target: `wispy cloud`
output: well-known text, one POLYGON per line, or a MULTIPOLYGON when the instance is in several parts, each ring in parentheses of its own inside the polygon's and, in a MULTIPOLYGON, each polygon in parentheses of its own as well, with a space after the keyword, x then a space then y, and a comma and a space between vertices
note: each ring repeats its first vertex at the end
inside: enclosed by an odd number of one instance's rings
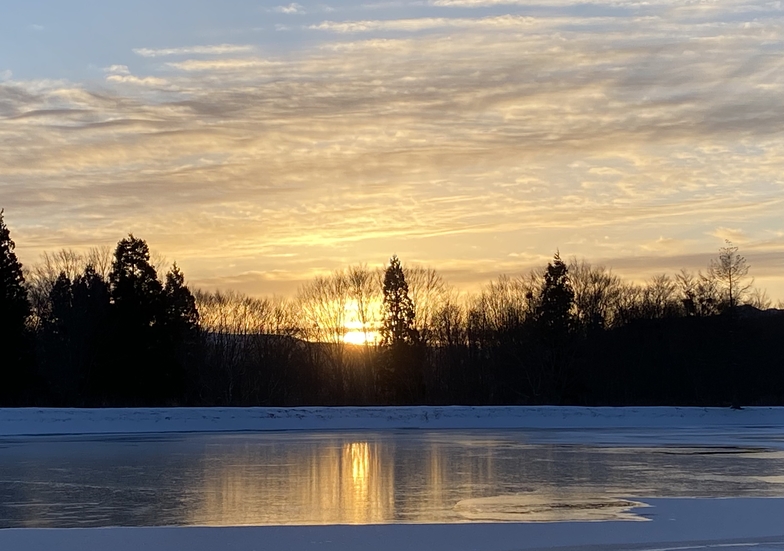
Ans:
POLYGON ((121 75, 129 75, 130 73, 128 66, 124 65, 115 64, 108 67, 104 68, 104 72, 112 74, 121 75))
POLYGON ((41 32, 45 30, 45 27, 39 24, 30 24, 28 27, 29 30, 37 32, 41 32))
POLYGON ((158 49, 140 48, 134 49, 133 52, 140 56, 150 58, 172 56, 195 55, 193 54, 208 55, 220 55, 252 52, 254 50, 253 46, 247 45, 222 44, 218 45, 198 46, 158 49))
POLYGON ((746 243, 749 240, 746 232, 739 228, 718 227, 713 231, 708 234, 725 241, 729 241, 738 244, 746 243))
POLYGON ((287 5, 282 5, 274 7, 271 11, 278 13, 289 14, 301 14, 306 13, 305 8, 301 5, 297 3, 291 3, 287 5))
POLYGON ((555 251, 606 260, 632 275, 671 266, 699 268, 727 236, 760 254, 754 269, 765 269, 784 254, 782 211, 784 207, 784 58, 784 18, 766 3, 716 2, 709 17, 668 1, 641 3, 622 16, 587 17, 567 8, 536 16, 511 15, 471 17, 438 17, 320 22, 306 32, 317 42, 279 55, 231 45, 142 51, 147 58, 181 55, 142 72, 120 65, 109 66, 102 86, 46 81, 0 83, 0 190, 25 262, 47 247, 109 244, 132 230, 182 264, 191 279, 264 291, 273 281, 259 272, 274 271, 298 281, 314 272, 360 261, 381 262, 392 252, 447 268, 467 286, 495 272, 520 270, 555 251), (402 36, 378 36, 387 30, 402 36))
POLYGON ((508 15, 489 17, 475 19, 467 18, 422 18, 387 20, 346 21, 342 22, 326 21, 309 26, 310 29, 328 31, 339 33, 364 33, 376 31, 402 31, 411 32, 441 28, 461 28, 508 29, 521 28, 533 25, 536 21, 531 17, 508 15))

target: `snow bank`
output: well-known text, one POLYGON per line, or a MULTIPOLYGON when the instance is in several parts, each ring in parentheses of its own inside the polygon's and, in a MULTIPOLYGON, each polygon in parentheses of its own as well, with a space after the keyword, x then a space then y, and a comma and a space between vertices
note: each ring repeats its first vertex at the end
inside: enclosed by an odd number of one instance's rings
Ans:
POLYGON ((16 529, 0 530, 0 549, 34 551, 168 551, 181 549, 191 551, 259 551, 263 550, 290 551, 316 550, 321 551, 512 551, 556 549, 578 551, 615 550, 660 551, 724 549, 757 551, 784 550, 784 499, 762 498, 734 498, 730 499, 644 499, 652 506, 641 510, 651 522, 574 522, 513 524, 401 525, 328 526, 210 527, 55 529, 16 529))
POLYGON ((38 408, 0 409, 0 436, 193 432, 308 430, 465 429, 647 429, 752 427, 759 429, 784 427, 784 408, 747 408, 739 411, 726 408, 629 407, 625 408, 539 407, 450 407, 313 407, 291 408, 141 408, 75 409, 38 408))

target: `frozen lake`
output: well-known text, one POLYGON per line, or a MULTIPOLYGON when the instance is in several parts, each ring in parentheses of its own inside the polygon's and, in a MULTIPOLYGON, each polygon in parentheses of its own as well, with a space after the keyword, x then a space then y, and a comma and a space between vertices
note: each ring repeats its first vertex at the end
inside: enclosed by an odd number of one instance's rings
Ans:
POLYGON ((655 517, 657 509, 643 506, 654 498, 753 498, 784 497, 784 443, 779 428, 731 427, 724 429, 599 429, 314 431, 204 434, 49 436, 9 436, 0 438, 0 528, 56 528, 126 526, 236 526, 369 524, 429 524, 607 520, 640 521, 655 517))

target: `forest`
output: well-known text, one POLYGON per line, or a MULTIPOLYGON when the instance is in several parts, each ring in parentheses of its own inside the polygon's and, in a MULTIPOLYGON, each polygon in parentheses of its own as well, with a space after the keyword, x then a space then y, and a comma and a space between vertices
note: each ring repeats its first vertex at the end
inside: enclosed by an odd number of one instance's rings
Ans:
POLYGON ((0 406, 116 407, 137 406, 245 406, 455 404, 684 405, 715 406, 784 405, 784 310, 772 307, 765 293, 754 288, 746 260, 729 241, 703 271, 658 275, 642 283, 625 281, 606 267, 555 255, 546 267, 515 276, 501 276, 473 295, 459 294, 432 268, 405 265, 394 255, 383 270, 356 265, 314 279, 301 287, 295 297, 257 298, 230 291, 190 290, 178 265, 165 266, 142 239, 129 234, 113 248, 95 248, 83 253, 65 250, 44 254, 37 265, 23 267, 15 254, 15 244, 0 212, 0 406))

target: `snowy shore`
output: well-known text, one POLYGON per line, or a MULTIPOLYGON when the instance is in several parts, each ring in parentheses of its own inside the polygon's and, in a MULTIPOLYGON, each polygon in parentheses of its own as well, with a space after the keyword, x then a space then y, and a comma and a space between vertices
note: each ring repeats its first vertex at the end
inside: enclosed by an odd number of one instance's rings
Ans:
POLYGON ((146 433, 315 430, 466 429, 650 429, 751 427, 759 429, 784 427, 784 407, 759 407, 734 410, 726 408, 637 407, 597 408, 543 406, 539 407, 465 407, 461 406, 433 407, 313 407, 291 408, 134 408, 80 409, 38 408, 0 409, 0 436, 72 435, 81 434, 142 434, 146 433))
POLYGON ((319 526, 207 527, 109 528, 77 529, 20 529, 0 530, 0 549, 32 551, 136 551, 142 549, 149 551, 187 550, 192 551, 304 551, 530 551, 534 550, 607 551, 681 551, 685 550, 784 551, 784 499, 740 498, 736 499, 645 499, 652 506, 644 510, 650 522, 586 522, 502 524, 319 526))

